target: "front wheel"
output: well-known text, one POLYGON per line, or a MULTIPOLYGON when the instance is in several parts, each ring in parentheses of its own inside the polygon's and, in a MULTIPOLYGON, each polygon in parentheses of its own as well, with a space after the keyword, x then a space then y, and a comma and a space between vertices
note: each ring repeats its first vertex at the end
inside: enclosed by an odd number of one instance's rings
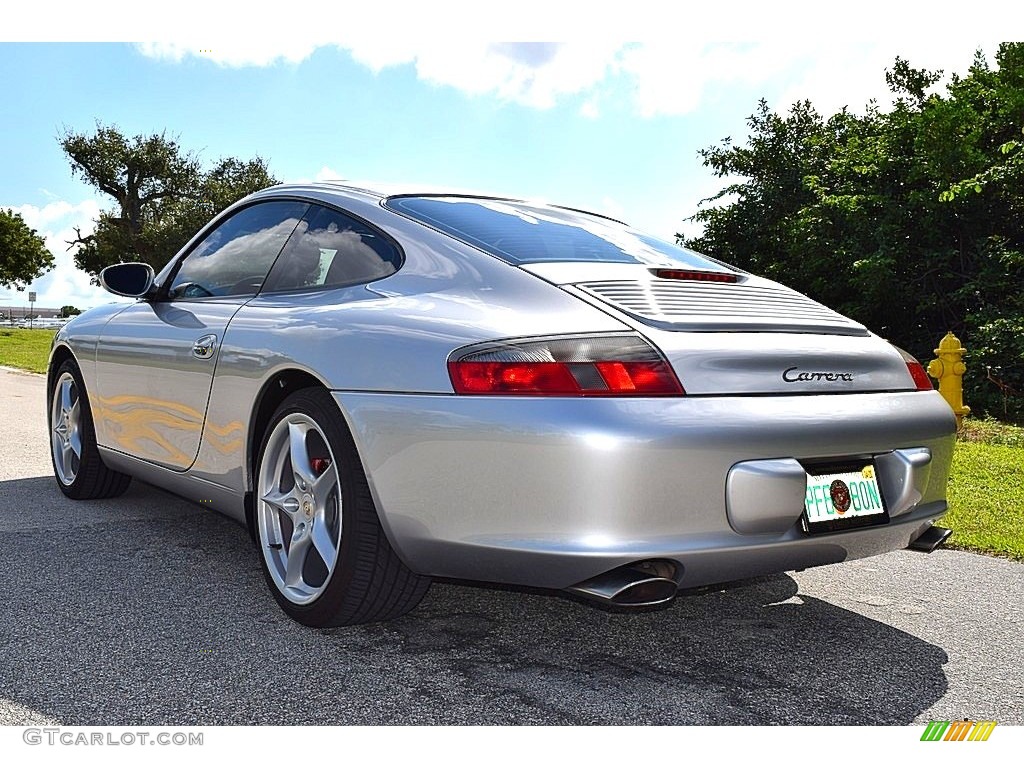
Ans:
POLYGON ((381 527, 364 472, 349 431, 332 397, 324 390, 313 388, 293 393, 279 407, 272 418, 260 450, 256 483, 256 528, 264 574, 277 602, 293 619, 310 626, 325 627, 358 624, 395 618, 415 608, 429 587, 431 581, 410 571, 393 551, 381 527))

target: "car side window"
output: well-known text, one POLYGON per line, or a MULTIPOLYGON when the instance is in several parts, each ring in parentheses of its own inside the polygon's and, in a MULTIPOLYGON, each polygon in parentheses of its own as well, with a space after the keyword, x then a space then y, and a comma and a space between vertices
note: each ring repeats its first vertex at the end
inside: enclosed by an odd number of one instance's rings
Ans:
POLYGON ((308 204, 295 201, 274 201, 252 205, 240 210, 210 232, 185 258, 173 279, 168 294, 171 299, 201 298, 215 296, 234 296, 255 295, 263 284, 274 261, 309 207, 308 204))
POLYGON ((320 206, 312 206, 305 218, 296 229, 284 251, 273 267, 263 288, 263 293, 293 290, 339 287, 370 282, 393 274, 401 266, 401 255, 396 247, 380 233, 361 222, 340 212, 320 206))

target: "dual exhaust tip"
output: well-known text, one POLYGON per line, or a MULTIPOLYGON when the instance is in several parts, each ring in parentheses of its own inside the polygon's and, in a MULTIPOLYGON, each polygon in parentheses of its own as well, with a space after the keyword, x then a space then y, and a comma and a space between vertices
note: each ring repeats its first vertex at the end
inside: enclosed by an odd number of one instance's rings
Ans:
MULTIPOLYGON (((642 608, 668 605, 675 597, 678 590, 678 577, 681 569, 676 563, 666 560, 647 560, 619 567, 570 587, 566 591, 596 602, 614 606, 642 608)), ((908 545, 909 549, 926 553, 931 553, 945 542, 952 533, 951 529, 932 525, 908 545)))
MULTIPOLYGON (((566 591, 596 602, 614 606, 642 608, 668 605, 675 597, 678 590, 678 579, 681 569, 676 563, 666 560, 647 560, 619 567, 570 587, 566 591)), ((932 525, 908 545, 909 549, 926 553, 931 553, 945 542, 952 533, 951 529, 932 525)))
POLYGON ((596 602, 614 606, 639 608, 666 605, 674 599, 678 590, 677 573, 679 569, 676 564, 666 560, 649 560, 619 567, 570 587, 566 591, 596 602))

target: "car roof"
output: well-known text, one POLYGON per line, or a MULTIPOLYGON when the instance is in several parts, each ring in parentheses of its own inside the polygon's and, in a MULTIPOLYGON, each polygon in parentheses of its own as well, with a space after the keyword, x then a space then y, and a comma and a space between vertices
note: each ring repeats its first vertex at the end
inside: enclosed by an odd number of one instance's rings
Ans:
POLYGON ((531 200, 521 197, 499 194, 466 188, 421 184, 399 183, 365 182, 346 180, 323 180, 314 182, 278 184, 260 191, 255 196, 281 194, 322 195, 357 198, 365 200, 378 201, 400 196, 462 197, 522 203, 540 207, 547 207, 579 213, 625 224, 620 220, 607 215, 575 207, 559 205, 540 200, 531 200))

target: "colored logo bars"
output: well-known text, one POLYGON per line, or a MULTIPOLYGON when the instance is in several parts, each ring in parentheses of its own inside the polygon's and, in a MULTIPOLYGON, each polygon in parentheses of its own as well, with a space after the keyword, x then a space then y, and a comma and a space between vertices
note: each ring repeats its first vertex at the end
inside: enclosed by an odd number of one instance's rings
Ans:
POLYGON ((981 721, 960 720, 956 721, 930 721, 921 737, 920 741, 987 741, 997 723, 993 721, 981 721))

